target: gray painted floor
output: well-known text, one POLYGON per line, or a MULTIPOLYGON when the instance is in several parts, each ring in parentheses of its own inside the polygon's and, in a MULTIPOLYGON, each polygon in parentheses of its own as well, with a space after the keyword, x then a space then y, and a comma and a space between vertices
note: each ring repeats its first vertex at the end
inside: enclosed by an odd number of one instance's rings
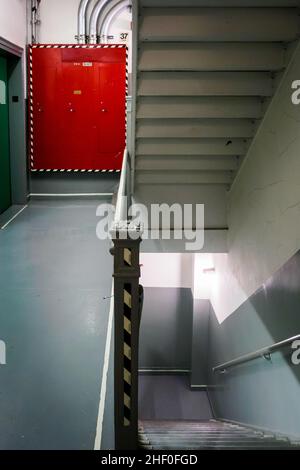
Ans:
POLYGON ((0 449, 92 449, 94 444, 109 307, 109 300, 103 300, 103 296, 109 296, 111 290, 112 258, 109 252, 109 243, 96 239, 96 208, 100 201, 77 201, 34 202, 5 229, 0 231, 0 339, 7 343, 7 365, 0 368, 0 449))
POLYGON ((206 391, 190 391, 188 376, 180 375, 140 375, 139 380, 139 420, 208 420, 213 418, 208 398, 206 391))

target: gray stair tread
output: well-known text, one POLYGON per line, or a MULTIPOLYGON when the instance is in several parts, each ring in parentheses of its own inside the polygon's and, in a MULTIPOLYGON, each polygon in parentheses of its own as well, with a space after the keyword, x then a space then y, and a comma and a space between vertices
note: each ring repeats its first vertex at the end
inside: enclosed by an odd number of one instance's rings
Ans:
POLYGON ((223 422, 211 421, 144 421, 139 423, 140 435, 140 447, 145 449, 164 450, 182 450, 186 449, 193 450, 206 450, 215 449, 219 450, 230 449, 288 449, 295 448, 288 439, 280 437, 278 438, 271 433, 267 433, 247 427, 223 422))

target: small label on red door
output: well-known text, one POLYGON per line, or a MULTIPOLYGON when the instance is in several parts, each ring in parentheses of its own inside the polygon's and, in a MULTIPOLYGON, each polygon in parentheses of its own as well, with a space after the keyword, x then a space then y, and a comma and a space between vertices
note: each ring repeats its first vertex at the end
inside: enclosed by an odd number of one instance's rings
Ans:
POLYGON ((93 63, 91 62, 83 62, 82 66, 83 65, 85 67, 92 67, 93 65, 93 63))

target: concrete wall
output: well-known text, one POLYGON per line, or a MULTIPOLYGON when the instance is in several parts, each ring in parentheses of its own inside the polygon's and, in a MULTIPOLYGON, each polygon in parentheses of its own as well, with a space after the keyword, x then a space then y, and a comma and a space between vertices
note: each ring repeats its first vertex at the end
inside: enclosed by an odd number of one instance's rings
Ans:
POLYGON ((299 155, 300 147, 300 107, 293 104, 291 100, 292 91, 291 87, 293 80, 300 80, 300 50, 299 45, 250 149, 247 157, 229 194, 229 267, 242 289, 248 297, 258 288, 298 250, 300 245, 300 196, 299 185, 300 163, 299 155))
POLYGON ((209 333, 209 326, 210 304, 209 300, 204 300, 194 299, 193 304, 193 322, 192 333, 191 356, 191 366, 190 385, 194 388, 199 388, 206 387, 208 383, 207 369, 208 365, 208 355, 209 333))
POLYGON ((27 27, 26 14, 26 0, 1 0, 0 21, 0 36, 13 43, 21 47, 24 47, 26 43, 26 31, 27 27))
POLYGON ((229 317, 220 324, 217 320, 215 313, 211 308, 209 332, 209 369, 210 396, 216 417, 233 420, 260 427, 281 433, 300 437, 300 409, 299 404, 300 382, 300 366, 292 365, 291 358, 293 350, 290 346, 272 354, 272 361, 260 358, 233 368, 224 374, 212 373, 212 367, 220 364, 274 343, 296 335, 300 333, 300 318, 299 314, 300 292, 300 252, 298 252, 253 295, 246 301, 229 317))
POLYGON ((190 370, 191 358, 191 347, 193 312, 192 286, 193 282, 193 254, 160 253, 152 254, 142 253, 141 258, 142 270, 141 282, 145 290, 143 311, 141 324, 140 343, 140 369, 179 369, 190 370))
MULTIPOLYGON (((300 50, 298 46, 263 121, 246 158, 228 196, 228 254, 217 253, 211 256, 211 264, 216 271, 209 277, 209 290, 207 291, 208 277, 201 274, 201 270, 196 273, 202 286, 206 286, 206 292, 202 292, 199 298, 210 299, 215 313, 220 323, 234 312, 276 271, 300 248, 300 197, 298 177, 300 173, 300 105, 296 106, 292 102, 292 82, 300 78, 300 50)), ((212 211, 206 223, 211 224, 212 211)))
POLYGON ((157 287, 151 288, 147 287, 144 292, 144 305, 141 324, 140 337, 140 369, 149 369, 153 370, 157 369, 172 370, 176 369, 185 370, 190 370, 191 346, 192 325, 193 313, 193 302, 191 289, 183 288, 163 288, 157 287))
POLYGON ((207 372, 208 356, 208 327, 210 308, 209 300, 211 276, 203 273, 203 269, 211 268, 213 262, 212 255, 205 254, 177 253, 141 253, 141 283, 145 289, 145 298, 141 326, 140 349, 140 368, 156 369, 184 369, 190 371, 190 383, 192 387, 206 386, 208 382, 207 372))

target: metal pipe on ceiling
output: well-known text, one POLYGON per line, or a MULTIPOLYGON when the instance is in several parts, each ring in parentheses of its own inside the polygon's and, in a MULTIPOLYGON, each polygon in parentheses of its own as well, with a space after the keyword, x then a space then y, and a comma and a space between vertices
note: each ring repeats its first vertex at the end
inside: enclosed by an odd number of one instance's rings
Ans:
POLYGON ((109 31, 111 25, 115 19, 121 12, 130 7, 128 0, 123 0, 120 4, 118 8, 115 9, 113 13, 109 18, 107 22, 106 26, 104 30, 104 34, 108 39, 109 31))
POLYGON ((78 11, 78 31, 77 40, 79 44, 84 44, 88 41, 86 41, 87 37, 86 30, 86 17, 87 13, 88 5, 91 1, 92 0, 81 0, 80 3, 78 11))
POLYGON ((110 13, 113 8, 123 0, 111 0, 103 9, 101 13, 98 17, 97 22, 97 30, 98 42, 101 42, 101 30, 105 21, 107 17, 110 13))
POLYGON ((129 0, 118 0, 118 2, 110 11, 103 22, 100 31, 99 36, 104 39, 102 40, 104 41, 108 39, 109 31, 111 25, 114 19, 124 10, 129 7, 131 7, 131 1, 129 0))
POLYGON ((89 42, 92 44, 97 44, 97 23, 98 19, 106 5, 108 4, 110 0, 99 0, 96 4, 93 10, 90 18, 89 27, 89 42))

